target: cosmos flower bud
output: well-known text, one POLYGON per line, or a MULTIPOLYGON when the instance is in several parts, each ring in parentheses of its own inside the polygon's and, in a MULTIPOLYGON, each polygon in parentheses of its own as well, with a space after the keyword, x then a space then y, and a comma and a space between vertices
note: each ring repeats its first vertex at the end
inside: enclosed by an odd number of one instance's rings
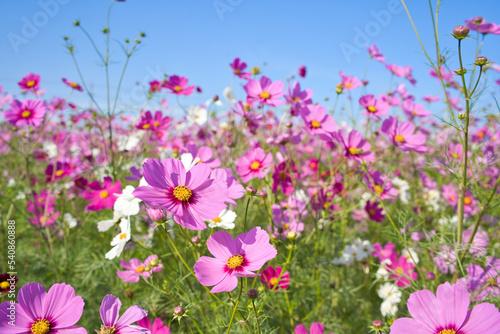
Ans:
POLYGON ((74 25, 75 27, 80 26, 80 21, 79 20, 75 20, 74 23, 74 25))
POLYGON ((150 265, 153 267, 159 266, 157 265, 160 263, 159 259, 156 258, 156 259, 151 260, 150 265))
POLYGON ((254 66, 256 67, 253 67, 251 71, 253 75, 258 75, 260 72, 260 68, 258 66, 254 66))
POLYGON ((372 326, 377 329, 381 329, 383 326, 383 322, 381 320, 377 319, 378 320, 374 320, 372 323, 372 326))
POLYGON ((256 195, 257 191, 257 189, 255 187, 251 186, 247 186, 245 189, 246 193, 249 195, 256 195))
POLYGON ((145 268, 144 266, 144 271, 147 272, 149 272, 151 270, 151 266, 146 266, 145 268))
POLYGON ((345 86, 341 83, 337 85, 336 88, 336 92, 337 94, 341 94, 343 91, 344 87, 345 86))
POLYGON ((455 73, 458 75, 461 75, 467 73, 467 70, 464 68, 460 68, 456 70, 455 69, 455 73))
POLYGON ((470 29, 468 26, 458 25, 453 29, 453 33, 452 34, 456 39, 461 40, 467 37, 470 31, 470 29))
POLYGON ((285 124, 285 125, 287 128, 291 128, 293 125, 294 124, 290 121, 287 121, 285 124))
POLYGON ((191 238, 191 242, 195 244, 199 243, 200 242, 200 238, 197 236, 195 236, 191 238))
POLYGON ((255 289, 249 289, 247 293, 248 297, 252 299, 256 299, 258 296, 259 292, 255 289))
POLYGON ((109 32, 109 28, 105 27, 105 29, 104 27, 102 31, 104 34, 108 34, 109 32))
POLYGON ((147 207, 146 210, 150 219, 157 223, 162 222, 164 221, 166 217, 166 213, 164 209, 163 208, 151 207, 147 207))
POLYGON ((297 237, 297 233, 293 231, 289 231, 287 234, 287 239, 292 240, 296 239, 297 237))
POLYGON ((479 57, 477 57, 475 61, 475 65, 479 66, 483 66, 487 64, 488 60, 487 57, 481 56, 479 57))
POLYGON ((182 306, 180 304, 178 307, 177 305, 174 309, 173 313, 178 316, 179 316, 184 313, 184 310, 182 306))
POLYGON ((216 94, 213 98, 213 101, 216 102, 219 100, 218 94, 217 96, 216 94))
POLYGON ((129 288, 126 288, 124 291, 124 295, 129 298, 133 297, 134 293, 134 291, 129 288))
POLYGON ((426 273, 427 278, 432 280, 435 279, 435 274, 431 271, 430 271, 426 273))

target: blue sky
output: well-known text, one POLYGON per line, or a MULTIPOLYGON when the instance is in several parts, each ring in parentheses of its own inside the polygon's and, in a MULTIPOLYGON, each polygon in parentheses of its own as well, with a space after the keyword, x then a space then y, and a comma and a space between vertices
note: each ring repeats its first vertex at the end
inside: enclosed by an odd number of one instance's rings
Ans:
MULTIPOLYGON (((244 97, 228 65, 234 58, 239 57, 250 66, 259 66, 265 75, 275 80, 283 81, 295 72, 300 64, 306 65, 308 72, 306 79, 301 79, 302 85, 313 90, 315 101, 323 103, 326 96, 330 98, 329 105, 333 104, 335 85, 340 82, 339 71, 343 70, 346 74, 362 77, 368 57, 364 43, 377 44, 389 63, 414 66, 413 73, 418 85, 408 89, 417 96, 442 94, 435 79, 428 77, 429 66, 421 50, 407 16, 399 2, 395 0, 368 0, 346 1, 328 0, 306 1, 225 0, 183 1, 148 0, 128 0, 114 4, 111 17, 112 92, 116 87, 124 59, 117 42, 129 38, 134 39, 141 30, 147 35, 136 55, 132 58, 124 79, 120 104, 142 106, 144 97, 142 93, 148 81, 162 78, 163 73, 183 75, 189 78, 190 83, 201 87, 204 91, 182 100, 185 105, 202 103, 234 82, 238 98, 244 97)), ((61 81, 62 77, 79 82, 76 70, 64 45, 62 36, 69 36, 76 49, 76 55, 87 82, 95 93, 98 101, 104 101, 105 83, 103 69, 90 44, 81 31, 72 25, 77 18, 93 37, 100 48, 104 47, 105 36, 100 32, 105 25, 106 12, 109 2, 101 0, 28 0, 2 2, 0 31, 0 83, 7 91, 18 93, 17 83, 28 71, 42 75, 42 88, 47 91, 46 98, 53 96, 67 96, 69 90, 61 81)), ((471 17, 482 15, 486 20, 495 22, 497 18, 490 13, 500 13, 500 2, 493 0, 482 1, 480 6, 469 1, 442 1, 439 19, 439 36, 443 50, 449 50, 451 69, 458 68, 456 57, 456 41, 450 35, 454 26, 471 17)), ((407 0, 408 5, 429 53, 435 57, 432 27, 427 1, 407 0)), ((372 61, 369 66, 367 76, 370 82, 366 92, 377 94, 389 89, 390 75, 382 64, 372 61)), ((488 35, 481 53, 494 61, 500 53, 500 36, 488 35)), ((475 38, 464 42, 465 64, 473 63, 475 38)), ((89 99, 84 93, 75 92, 70 100, 87 106, 89 99)), ((176 106, 175 98, 169 98, 169 105, 176 106)), ((491 89, 498 89, 490 78, 491 89)), ((392 80, 393 89, 398 81, 392 80)))

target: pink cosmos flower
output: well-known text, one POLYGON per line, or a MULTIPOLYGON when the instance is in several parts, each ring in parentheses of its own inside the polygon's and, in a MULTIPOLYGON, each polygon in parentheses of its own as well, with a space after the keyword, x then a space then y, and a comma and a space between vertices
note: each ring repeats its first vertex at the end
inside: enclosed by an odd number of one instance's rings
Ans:
POLYGON ((402 66, 391 64, 387 64, 386 67, 391 73, 399 77, 402 77, 407 79, 412 85, 416 85, 416 81, 412 76, 412 70, 411 66, 402 66))
POLYGON ((172 75, 167 80, 162 83, 162 87, 166 88, 166 89, 170 90, 170 93, 177 95, 184 95, 188 96, 188 95, 192 94, 193 91, 195 87, 194 85, 186 87, 188 80, 187 78, 178 76, 176 75, 172 75))
POLYGON ((119 311, 122 304, 119 298, 112 295, 106 295, 102 301, 100 309, 100 313, 103 323, 100 328, 100 333, 127 334, 140 334, 138 333, 150 334, 150 330, 146 328, 141 327, 131 324, 140 320, 147 316, 147 311, 136 305, 134 305, 128 308, 120 318, 119 311))
POLYGON ((83 90, 81 86, 78 83, 70 81, 65 78, 62 78, 62 81, 71 88, 78 91, 83 92, 83 90))
POLYGON ((337 127, 332 116, 327 115, 325 107, 318 105, 309 105, 301 110, 302 115, 301 116, 305 123, 305 128, 310 134, 315 135, 323 134, 327 133, 331 133, 335 131, 337 127))
POLYGON ((438 96, 434 96, 434 97, 429 95, 425 95, 423 98, 425 101, 429 103, 438 101, 439 99, 439 97, 438 96))
POLYGON ((14 304, 15 310, 15 325, 9 324, 12 319, 9 316, 13 306, 10 301, 3 302, 0 306, 0 332, 6 334, 43 333, 59 333, 86 334, 87 332, 83 327, 75 326, 82 314, 84 306, 84 301, 80 296, 76 296, 73 287, 64 283, 60 284, 54 284, 47 293, 40 283, 28 283, 19 290, 17 298, 19 302, 14 304))
POLYGON ((261 272, 261 276, 260 278, 262 283, 270 290, 277 286, 275 290, 282 289, 287 289, 290 283, 290 275, 288 271, 284 272, 281 276, 282 269, 281 267, 275 267, 269 266, 261 272))
POLYGON ((340 130, 336 132, 335 131, 334 136, 343 148, 344 152, 344 157, 348 159, 352 159, 361 162, 375 162, 375 154, 370 151, 371 145, 368 141, 363 138, 362 134, 355 130, 353 130, 345 137, 344 133, 340 130))
POLYGON ((391 106, 381 98, 377 99, 371 94, 362 96, 359 100, 361 107, 365 108, 365 112, 361 115, 386 116, 391 106))
POLYGON ((252 272, 260 269, 266 262, 272 259, 277 255, 277 251, 269 242, 269 235, 259 227, 255 227, 247 233, 239 234, 234 241, 230 234, 224 231, 220 231, 213 233, 207 241, 207 247, 210 252, 215 258, 203 256, 198 260, 194 266, 195 275, 201 284, 207 286, 215 286, 209 291, 213 293, 226 291, 229 292, 235 289, 238 283, 238 277, 256 277, 260 275, 252 272))
POLYGON ((246 152, 244 156, 241 157, 236 160, 236 172, 240 175, 242 182, 246 183, 255 178, 259 178, 261 179, 265 177, 267 173, 272 161, 272 157, 271 153, 266 154, 262 148, 258 147, 246 152))
POLYGON ((235 205, 238 206, 234 200, 243 197, 245 193, 245 190, 242 185, 238 182, 237 178, 233 175, 232 170, 228 168, 220 168, 212 170, 210 175, 210 179, 218 179, 224 181, 226 184, 228 193, 224 203, 235 205))
POLYGON ((345 90, 351 90, 351 91, 358 87, 362 86, 362 82, 357 79, 356 77, 346 76, 345 76, 343 71, 339 71, 341 72, 339 73, 342 79, 341 83, 343 84, 345 90))
POLYGON ((26 76, 21 79, 22 80, 18 82, 19 87, 23 90, 29 91, 33 91, 34 92, 39 89, 40 81, 40 76, 37 74, 28 73, 26 76))
MULTIPOLYGON (((489 237, 488 232, 483 230, 479 227, 472 241, 472 243, 469 247, 469 252, 474 255, 481 257, 484 257, 486 254, 486 248, 489 244, 489 237)), ((472 233, 472 229, 468 229, 463 232, 463 239, 464 245, 461 246, 465 249, 465 243, 467 243, 472 233)))
POLYGON ((398 195, 399 191, 392 187, 392 181, 378 171, 374 172, 369 172, 370 176, 369 177, 366 173, 363 177, 365 184, 383 200, 393 201, 398 195))
POLYGON ((46 108, 42 100, 25 100, 23 101, 13 100, 10 105, 11 109, 7 110, 2 113, 3 115, 9 123, 15 126, 28 125, 37 126, 41 124, 44 118, 46 112, 46 108))
POLYGON ((262 76, 259 81, 250 78, 244 88, 248 96, 247 98, 250 103, 255 101, 261 104, 265 104, 271 106, 278 106, 286 102, 278 99, 285 95, 284 84, 280 81, 276 81, 272 82, 268 77, 262 76))
POLYGON ((480 265, 472 264, 466 268, 467 276, 458 279, 457 284, 466 288, 471 295, 474 296, 472 300, 476 302, 482 301, 489 296, 496 296, 500 295, 500 259, 489 257, 486 262, 485 270, 480 265))
POLYGON ((389 262, 386 262, 384 265, 389 273, 390 277, 395 280, 395 284, 400 287, 405 287, 411 285, 410 280, 415 280, 419 277, 417 273, 413 271, 415 265, 409 261, 406 256, 402 255, 398 258, 397 253, 393 253, 393 255, 389 262))
POLYGON ((290 175, 290 168, 294 170, 294 163, 288 160, 285 160, 275 166, 275 169, 273 175, 273 184, 272 189, 275 194, 277 194, 278 188, 281 188, 282 193, 285 195, 289 195, 293 192, 294 188, 292 184, 292 179, 290 175), (288 166, 290 163, 291 167, 288 166))
POLYGON ((480 128, 476 130, 476 131, 472 136, 472 141, 476 143, 482 142, 483 140, 491 137, 491 133, 488 127, 489 126, 484 126, 480 128))
POLYGON ((381 264, 384 260, 393 258, 394 255, 398 256, 397 255, 395 251, 394 252, 395 246, 393 243, 389 242, 383 247, 378 242, 373 245, 374 252, 372 254, 373 257, 378 257, 381 264))
POLYGON ((199 163, 203 162, 204 163, 211 168, 217 168, 221 166, 221 163, 219 159, 215 158, 212 157, 213 153, 212 149, 206 146, 205 146, 198 148, 196 145, 192 144, 188 144, 187 147, 187 151, 192 154, 193 158, 193 160, 199 159, 198 162, 199 163))
POLYGON ((230 65, 233 70, 233 73, 240 78, 245 79, 249 79, 251 75, 251 73, 249 72, 242 72, 246 69, 247 65, 245 62, 241 61, 240 62, 240 58, 235 58, 234 60, 230 65))
POLYGON ((167 116, 163 117, 162 111, 156 111, 153 118, 151 111, 147 111, 141 114, 141 119, 136 123, 136 128, 144 130, 150 130, 154 131, 167 130, 170 125, 170 117, 167 116))
POLYGON ((465 21, 465 22, 469 28, 473 31, 477 31, 485 35, 489 33, 498 34, 496 35, 500 34, 500 28, 498 24, 486 22, 483 17, 476 17, 465 21))
MULTIPOLYGON (((323 334, 324 332, 324 325, 318 322, 313 322, 310 327, 310 331, 308 333, 307 329, 304 324, 301 324, 295 327, 294 332, 294 334, 323 334)), ((334 334, 332 333, 331 333, 329 334, 334 334)))
POLYGON ((298 69, 298 75, 303 78, 306 76, 306 67, 304 65, 300 65, 298 69))
POLYGON ((161 91, 162 85, 162 83, 161 82, 157 80, 154 80, 149 82, 150 89, 149 90, 149 94, 153 94, 157 92, 161 91))
POLYGON ((152 324, 151 321, 148 317, 144 317, 144 318, 138 321, 137 324, 139 326, 147 329, 150 330, 151 334, 170 334, 170 330, 163 322, 160 318, 155 318, 155 319, 152 324))
POLYGON ((369 53, 370 57, 378 61, 383 63, 385 62, 385 58, 378 49, 375 43, 371 46, 367 45, 367 49, 369 53))
POLYGON ((439 71, 439 74, 435 69, 431 69, 429 73, 432 77, 437 78, 439 81, 439 77, 440 75, 445 82, 447 87, 448 86, 457 89, 459 87, 454 78, 455 78, 456 74, 453 70, 446 70, 445 66, 442 66, 439 71))
POLYGON ((423 117, 431 115, 431 112, 430 112, 426 110, 425 109, 423 105, 414 103, 415 102, 409 99, 403 102, 401 106, 402 106, 403 111, 411 118, 418 117, 423 117))
POLYGON ((86 206, 86 210, 93 211, 97 211, 105 209, 111 209, 117 199, 117 197, 113 195, 121 193, 121 182, 118 180, 114 185, 111 177, 104 177, 102 187, 98 181, 94 181, 86 186, 91 189, 85 191, 82 195, 83 198, 92 202, 86 206))
POLYGON ((291 105, 291 113, 294 117, 299 114, 303 108, 312 103, 311 96, 312 98, 313 93, 310 89, 306 89, 302 92, 300 84, 297 80, 293 85, 292 90, 288 87, 288 93, 285 97, 287 103, 291 105))
POLYGON ((410 150, 418 153, 422 153, 427 151, 427 147, 425 146, 426 138, 422 132, 418 131, 415 132, 415 126, 410 122, 402 122, 398 124, 399 122, 397 118, 391 116, 391 117, 385 120, 382 125, 381 132, 392 140, 393 144, 401 149, 406 152, 410 150))
POLYGON ((209 179, 210 167, 202 163, 195 165, 187 173, 181 161, 172 158, 161 161, 154 159, 149 159, 143 164, 144 177, 149 186, 142 186, 135 189, 133 195, 153 207, 161 207, 174 214, 174 220, 181 225, 190 229, 201 230, 207 227, 203 219, 214 219, 226 207, 224 203, 228 194, 227 183, 219 179, 209 179))
MULTIPOLYGON (((291 209, 287 210, 282 210, 280 206, 274 203, 271 207, 273 216, 273 220, 275 223, 274 233, 273 236, 281 236, 282 240, 286 240, 288 232, 294 232, 298 238, 301 236, 301 232, 303 231, 305 226, 304 223, 298 220, 291 209)), ((268 226, 268 230, 272 231, 271 230, 272 226, 268 226)))
POLYGON ((117 271, 117 276, 125 282, 135 283, 139 282, 140 276, 147 280, 151 275, 152 273, 160 271, 163 267, 161 263, 160 264, 157 255, 150 255, 143 264, 139 259, 132 258, 129 263, 122 259, 120 263, 123 268, 127 270, 123 271, 117 271))
POLYGON ((366 206, 365 204, 365 209, 368 214, 370 219, 376 222, 382 222, 385 217, 382 207, 378 207, 378 202, 373 202, 367 201, 366 206))
POLYGON ((73 169, 72 169, 70 164, 66 162, 59 162, 59 160, 56 164, 55 171, 54 169, 54 165, 51 164, 47 166, 45 173, 47 176, 47 182, 53 182, 62 178, 68 175, 70 175, 73 169))
POLYGON ((426 334, 481 334, 485 333, 492 334, 500 334, 500 313, 494 305, 489 303, 483 303, 476 305, 469 311, 470 300, 470 296, 466 289, 456 284, 451 285, 448 281, 438 286, 436 296, 430 290, 423 290, 412 293, 409 298, 407 304, 409 313, 414 318, 402 318, 395 320, 390 329, 392 334, 413 334, 417 333, 426 334))

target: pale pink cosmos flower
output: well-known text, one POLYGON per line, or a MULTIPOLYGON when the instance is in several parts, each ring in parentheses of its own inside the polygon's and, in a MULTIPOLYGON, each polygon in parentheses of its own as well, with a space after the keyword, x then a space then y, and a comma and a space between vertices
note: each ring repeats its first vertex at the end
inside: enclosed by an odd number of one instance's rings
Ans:
POLYGON ((370 57, 380 62, 384 63, 385 61, 385 56, 383 56, 377 47, 375 43, 371 46, 367 45, 367 49, 369 53, 370 57))
POLYGON ((407 79, 412 85, 416 85, 416 81, 412 76, 412 70, 411 66, 401 66, 393 64, 387 64, 386 67, 391 73, 399 77, 402 77, 407 79))
POLYGON ((212 157, 213 155, 213 150, 209 147, 205 146, 198 148, 196 145, 192 144, 188 144, 187 147, 187 152, 191 153, 192 157, 193 157, 193 161, 197 160, 197 164, 202 162, 204 163, 211 168, 217 168, 221 166, 221 163, 219 159, 212 157))
POLYGON ((306 131, 313 135, 325 134, 326 133, 331 133, 335 131, 337 127, 333 118, 333 117, 327 114, 324 106, 318 105, 309 105, 301 110, 301 115, 304 122, 306 131))
POLYGON ((224 203, 228 194, 226 182, 219 179, 209 179, 211 169, 205 163, 200 163, 194 166, 187 172, 181 161, 172 158, 161 161, 154 159, 149 159, 143 164, 144 177, 149 186, 141 186, 134 190, 133 195, 153 207, 161 207, 174 214, 174 220, 181 225, 189 229, 200 230, 207 228, 204 219, 214 219, 226 207, 224 203))
POLYGON ((40 283, 28 283, 19 290, 17 298, 19 302, 12 305, 12 301, 5 301, 0 306, 0 332, 4 334, 47 333, 59 333, 86 334, 87 332, 84 328, 75 325, 79 320, 82 314, 84 306, 84 301, 80 296, 76 296, 73 287, 64 283, 60 284, 54 284, 47 293, 40 283), (11 320, 12 310, 12 306, 16 307, 14 313, 15 318, 11 320), (14 325, 8 323, 14 320, 14 325))
POLYGON ((44 118, 46 112, 46 108, 42 100, 26 100, 22 101, 14 100, 10 103, 10 109, 2 113, 6 120, 11 124, 15 126, 30 125, 35 126, 39 126, 42 122, 44 118))
POLYGON ((390 118, 385 120, 382 125, 381 132, 392 140, 392 143, 396 146, 400 148, 405 152, 410 150, 418 153, 422 153, 427 151, 427 147, 425 145, 426 140, 426 136, 422 132, 418 131, 415 132, 415 126, 410 122, 403 122, 399 123, 398 119, 391 116, 390 118))
POLYGON ((203 256, 198 260, 194 266, 195 275, 201 284, 207 286, 213 286, 210 292, 214 293, 219 292, 229 292, 233 290, 237 287, 239 277, 256 277, 261 275, 253 272, 260 269, 266 262, 274 258, 277 254, 276 249, 269 243, 269 234, 259 227, 255 227, 247 233, 240 234, 234 240, 230 234, 224 231, 220 231, 213 233, 207 241, 207 247, 210 252, 215 258, 203 256))
POLYGON ((362 96, 359 100, 360 107, 366 108, 362 115, 379 116, 383 116, 387 114, 391 106, 381 98, 377 99, 371 94, 362 96))
POLYGON ((431 115, 431 112, 425 110, 424 106, 420 104, 414 103, 414 101, 408 99, 402 102, 401 106, 403 110, 409 117, 413 119, 415 117, 425 117, 431 115))
POLYGON ((103 323, 100 328, 100 333, 127 334, 150 334, 150 330, 139 326, 133 325, 132 324, 146 317, 148 312, 137 305, 133 305, 126 310, 120 318, 119 313, 122 304, 119 298, 112 295, 106 295, 102 301, 100 312, 101 318, 103 323))
POLYGON ((23 90, 36 92, 35 91, 39 89, 40 81, 40 75, 36 74, 28 73, 18 82, 19 87, 23 90))
POLYGON ((339 73, 342 79, 341 83, 343 84, 344 90, 351 90, 351 91, 358 87, 362 86, 362 82, 357 79, 356 77, 346 76, 343 71, 339 71, 341 72, 339 73))
POLYGON ((469 310, 470 300, 470 296, 466 289, 456 284, 445 283, 438 286, 436 296, 430 290, 423 290, 412 293, 409 298, 407 303, 408 311, 414 318, 400 318, 395 320, 390 329, 392 334, 487 334, 500 334, 500 312, 493 304, 487 303, 482 303, 475 306, 469 310))
POLYGON ((398 195, 399 191, 392 187, 392 181, 384 175, 378 171, 373 172, 369 172, 370 177, 365 173, 363 177, 365 184, 383 200, 393 201, 398 195))
POLYGON ((240 175, 242 182, 246 183, 247 182, 254 178, 259 178, 261 179, 265 177, 268 171, 272 161, 272 157, 271 153, 266 154, 262 148, 258 147, 257 148, 251 149, 246 152, 244 156, 241 157, 236 160, 236 172, 240 175))
POLYGON ((139 282, 140 276, 147 280, 151 275, 152 273, 160 271, 163 267, 159 261, 157 255, 150 255, 143 264, 139 259, 133 258, 128 262, 122 259, 120 265, 127 270, 121 271, 117 271, 117 276, 125 282, 135 283, 139 282))
POLYGON ((250 78, 244 88, 248 96, 247 100, 251 103, 252 102, 258 102, 261 104, 266 104, 270 106, 278 106, 286 102, 278 99, 286 94, 284 90, 284 84, 280 81, 276 81, 272 82, 268 77, 262 76, 259 81, 250 78))

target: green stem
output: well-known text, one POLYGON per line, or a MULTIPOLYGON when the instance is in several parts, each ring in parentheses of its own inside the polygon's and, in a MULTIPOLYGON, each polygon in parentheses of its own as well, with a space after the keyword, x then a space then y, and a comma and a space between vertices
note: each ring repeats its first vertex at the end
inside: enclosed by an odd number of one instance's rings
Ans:
POLYGON ((244 233, 246 233, 247 220, 247 216, 249 207, 249 202, 250 204, 251 197, 249 196, 247 201, 245 213, 244 222, 244 233))
POLYGON ((237 310, 237 307, 241 298, 242 293, 243 289, 243 280, 244 279, 240 278, 240 289, 237 301, 236 301, 232 314, 229 325, 226 333, 229 333, 237 310))
POLYGON ((260 334, 261 333, 260 328, 259 319, 257 311, 255 305, 253 298, 252 300, 252 304, 254 311, 255 316, 257 324, 258 334, 260 334))

